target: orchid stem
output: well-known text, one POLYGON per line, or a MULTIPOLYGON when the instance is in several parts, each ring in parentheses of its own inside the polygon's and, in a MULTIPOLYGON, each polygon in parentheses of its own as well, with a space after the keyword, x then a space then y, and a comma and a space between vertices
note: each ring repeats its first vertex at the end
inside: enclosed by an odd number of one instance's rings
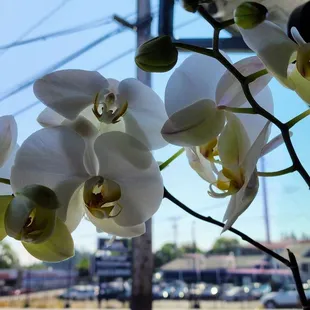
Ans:
POLYGON ((2 178, 0 178, 0 183, 6 184, 8 185, 12 184, 10 182, 10 179, 2 178))
POLYGON ((183 148, 182 148, 179 150, 173 155, 169 158, 163 163, 159 166, 160 171, 162 171, 164 169, 177 158, 186 150, 183 148))
POLYGON ((293 172, 296 170, 294 166, 292 164, 292 166, 285 169, 280 170, 272 172, 257 172, 258 176, 265 177, 273 177, 285 175, 293 172))
POLYGON ((257 114, 253 108, 240 108, 225 106, 218 106, 218 109, 220 109, 231 112, 235 113, 246 114, 257 114))
POLYGON ((310 109, 308 109, 292 119, 286 123, 286 124, 289 129, 293 127, 295 125, 300 121, 302 120, 309 115, 310 115, 310 109))
POLYGON ((183 49, 189 51, 195 52, 198 53, 203 54, 210 57, 216 58, 216 57, 212 49, 206 49, 208 48, 199 47, 194 45, 178 42, 173 45, 177 48, 183 49))
POLYGON ((249 84, 253 82, 260 77, 265 75, 269 73, 268 72, 266 69, 263 69, 247 76, 246 78, 246 82, 249 84))

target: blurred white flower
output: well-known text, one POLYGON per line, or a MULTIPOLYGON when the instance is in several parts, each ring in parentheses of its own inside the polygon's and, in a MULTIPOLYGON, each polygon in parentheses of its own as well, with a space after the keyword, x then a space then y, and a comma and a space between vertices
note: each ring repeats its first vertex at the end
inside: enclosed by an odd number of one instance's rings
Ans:
MULTIPOLYGON (((87 144, 83 138, 68 126, 59 126, 40 130, 30 136, 23 144, 17 153, 14 166, 12 168, 11 182, 14 192, 30 184, 38 184, 43 185, 54 190, 62 206, 57 211, 57 215, 63 220, 71 232, 77 227, 82 218, 86 214, 90 221, 100 230, 117 236, 128 237, 139 236, 145 232, 145 222, 158 210, 163 196, 163 184, 158 165, 147 148, 140 142, 131 136, 121 132, 111 132, 100 135, 94 139, 90 138, 92 142, 87 144)), ((92 126, 89 122, 88 127, 92 126)))
POLYGON ((1 116, 0 119, 0 167, 2 167, 11 154, 15 147, 17 142, 17 125, 15 120, 13 116, 9 115, 5 115, 7 116, 1 116))
MULTIPOLYGON (((165 98, 165 106, 169 119, 165 124, 162 130, 163 137, 170 143, 183 146, 198 146, 206 144, 217 138, 224 127, 226 118, 226 112, 218 108, 222 106, 237 107, 242 107, 249 106, 238 80, 229 72, 215 59, 204 55, 194 54, 186 59, 174 72, 170 78, 166 87, 165 98)), ((242 74, 246 76, 264 69, 264 66, 258 57, 250 57, 233 64, 242 74)), ((263 93, 272 77, 268 74, 259 78, 249 85, 253 96, 263 93)))
POLYGON ((142 142, 150 149, 157 149, 167 145, 160 133, 162 127, 167 118, 162 100, 159 97, 153 90, 137 80, 132 78, 126 79, 120 82, 113 79, 106 79, 97 72, 93 71, 75 70, 62 70, 51 73, 36 81, 34 85, 34 92, 37 98, 53 111, 47 109, 42 112, 37 120, 44 126, 53 126, 62 124, 66 119, 72 121, 76 120, 79 115, 84 116, 94 124, 101 132, 106 131, 124 131, 142 142))
POLYGON ((257 55, 265 65, 269 72, 279 81, 285 86, 296 92, 304 101, 310 104, 310 67, 309 63, 310 55, 310 44, 304 41, 296 28, 292 28, 291 31, 293 37, 298 44, 291 40, 283 30, 276 25, 269 21, 265 21, 252 29, 245 29, 239 28, 245 42, 257 55))

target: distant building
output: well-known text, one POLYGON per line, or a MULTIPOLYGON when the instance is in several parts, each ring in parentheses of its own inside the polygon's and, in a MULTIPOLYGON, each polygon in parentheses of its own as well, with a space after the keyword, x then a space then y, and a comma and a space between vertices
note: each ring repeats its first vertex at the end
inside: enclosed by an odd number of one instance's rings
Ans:
MULTIPOLYGON (((259 282, 263 283, 272 281, 280 283, 291 283, 293 279, 290 270, 282 264, 267 256, 262 252, 252 246, 238 246, 228 255, 218 255, 211 252, 205 254, 186 254, 164 265, 160 268, 163 274, 163 278, 167 281, 179 279, 189 283, 203 281, 209 283, 219 284, 229 282, 238 285, 245 284, 251 282, 259 282)), ((310 241, 286 241, 265 245, 280 254, 287 257, 287 247, 295 254, 300 267, 301 274, 304 281, 310 280, 310 241)))

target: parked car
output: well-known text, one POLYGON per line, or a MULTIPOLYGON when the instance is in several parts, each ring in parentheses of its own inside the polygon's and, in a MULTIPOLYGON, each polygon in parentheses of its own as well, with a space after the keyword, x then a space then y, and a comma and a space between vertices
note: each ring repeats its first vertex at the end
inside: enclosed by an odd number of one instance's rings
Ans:
MULTIPOLYGON (((260 301, 264 307, 264 308, 268 309, 281 308, 298 308, 300 307, 300 303, 299 298, 295 285, 292 285, 281 288, 278 292, 271 292, 264 295, 263 296, 260 300, 260 301)), ((310 298, 310 292, 309 290, 305 290, 306 295, 309 300, 310 298)))
POLYGON ((58 296, 58 298, 62 299, 81 300, 94 300, 96 297, 96 291, 94 287, 82 286, 77 286, 75 287, 67 289, 67 290, 63 293, 58 296))
POLYGON ((228 302, 231 301, 236 301, 251 300, 250 289, 248 286, 244 286, 240 287, 241 286, 235 286, 223 292, 221 296, 221 299, 228 302))
POLYGON ((219 286, 215 285, 208 285, 200 294, 200 299, 205 300, 213 300, 218 299, 218 298, 220 294, 220 290, 219 286))
POLYGON ((268 284, 262 284, 257 287, 253 287, 250 292, 251 295, 254 300, 258 300, 264 295, 270 292, 271 292, 271 286, 268 284))

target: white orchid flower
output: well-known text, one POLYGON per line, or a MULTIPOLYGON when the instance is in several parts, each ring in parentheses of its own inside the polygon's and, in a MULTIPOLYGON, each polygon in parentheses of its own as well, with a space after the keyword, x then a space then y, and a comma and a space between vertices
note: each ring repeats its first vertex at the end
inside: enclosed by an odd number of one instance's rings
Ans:
POLYGON ((12 169, 11 182, 14 191, 31 184, 38 184, 43 185, 55 191, 62 207, 56 213, 66 224, 71 232, 76 228, 85 214, 98 230, 122 237, 132 237, 142 235, 145 231, 145 222, 157 211, 163 196, 163 184, 158 165, 147 148, 140 142, 131 136, 121 132, 113 132, 105 133, 97 137, 93 144, 86 144, 84 139, 77 132, 66 126, 55 127, 42 129, 33 134, 23 143, 16 156, 15 163, 12 169))
POLYGON ((17 142, 17 125, 15 120, 13 116, 7 115, 5 116, 1 116, 0 119, 0 167, 2 167, 11 154, 15 147, 17 142))
MULTIPOLYGON (((222 106, 239 107, 245 105, 247 101, 243 93, 240 83, 215 59, 204 55, 194 54, 186 59, 175 71, 170 78, 166 87, 165 100, 166 109, 169 119, 162 129, 162 135, 170 143, 183 146, 199 146, 207 144, 216 138, 224 128, 225 122, 225 111, 217 108, 222 106)), ((264 69, 264 66, 258 57, 250 57, 233 64, 237 69, 246 76, 264 69)), ((265 89, 271 78, 268 74, 259 78, 250 84, 252 95, 255 96, 265 89)))
MULTIPOLYGON (((247 209, 256 196, 258 188, 258 180, 256 172, 256 165, 259 157, 271 151, 283 142, 279 137, 273 139, 270 143, 266 144, 270 133, 268 121, 259 115, 236 114, 226 112, 227 123, 219 136, 208 143, 197 147, 187 148, 188 159, 191 166, 200 176, 210 184, 210 196, 217 198, 232 196, 224 218, 226 222, 225 230, 231 227, 238 217, 241 214, 247 209)), ((266 87, 260 93, 256 95, 257 102, 265 109, 273 114, 273 102, 270 89, 266 87)), ((249 107, 248 102, 242 106, 249 107)))
POLYGON ((253 50, 265 65, 268 71, 284 85, 294 91, 306 102, 310 105, 310 80, 309 82, 310 74, 309 66, 310 52, 310 44, 305 42, 300 35, 297 29, 294 26, 291 30, 292 35, 297 43, 291 40, 283 30, 273 23, 269 21, 265 21, 251 29, 247 29, 239 28, 245 42, 249 48, 253 50))
POLYGON ((163 139, 159 132, 167 118, 162 101, 154 91, 136 79, 129 78, 120 82, 113 79, 106 79, 97 72, 93 71, 77 70, 62 70, 51 73, 36 81, 34 85, 34 92, 37 98, 52 110, 44 110, 37 120, 44 126, 53 126, 62 124, 65 120, 73 121, 81 115, 92 121, 94 125, 99 122, 106 125, 100 126, 101 132, 106 131, 124 131, 142 142, 151 150, 161 148, 167 144, 163 139))

